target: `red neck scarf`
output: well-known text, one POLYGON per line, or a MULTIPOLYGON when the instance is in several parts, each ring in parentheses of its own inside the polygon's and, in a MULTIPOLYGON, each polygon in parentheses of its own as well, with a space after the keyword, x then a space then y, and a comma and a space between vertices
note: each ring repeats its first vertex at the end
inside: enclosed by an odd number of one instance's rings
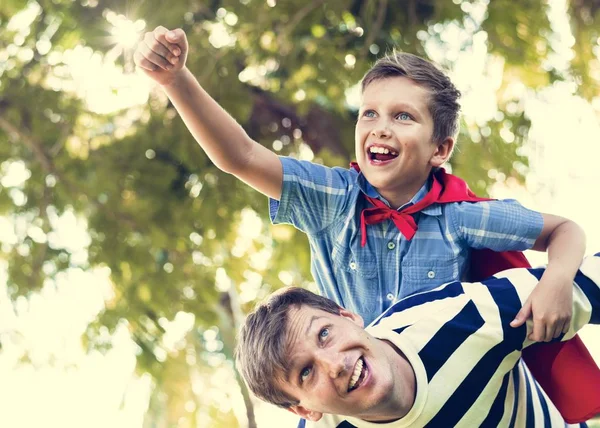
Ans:
MULTIPOLYGON (((470 190, 465 182, 456 176, 446 173, 444 169, 439 169, 433 176, 432 184, 431 188, 424 198, 416 203, 401 210, 396 210, 390 207, 380 200, 365 195, 365 197, 374 207, 364 209, 361 213, 361 246, 365 247, 367 240, 366 226, 378 223, 390 218, 396 226, 407 240, 411 240, 416 232, 418 227, 412 215, 417 213, 435 203, 466 202, 476 202, 490 199, 479 198, 470 190)), ((359 166, 355 163, 350 164, 355 170, 360 171, 359 166)))
MULTIPOLYGON (((600 412, 600 371, 578 335, 566 342, 550 343, 540 343, 523 350, 523 357, 533 375, 568 423, 578 423, 587 421, 600 412)), ((366 227, 386 220, 391 219, 405 238, 411 240, 419 227, 413 217, 414 214, 435 203, 470 202, 487 201, 491 200, 477 197, 462 179, 447 173, 441 167, 433 175, 432 187, 423 199, 415 204, 399 211, 393 209, 378 199, 363 196, 374 206, 364 209, 361 213, 361 245, 365 247, 367 238, 366 227)), ((495 252, 487 249, 479 250, 472 249, 471 253, 469 281, 479 281, 503 270, 518 267, 531 267, 522 252, 495 252)), ((358 165, 353 162, 350 166, 360 173, 358 165)))

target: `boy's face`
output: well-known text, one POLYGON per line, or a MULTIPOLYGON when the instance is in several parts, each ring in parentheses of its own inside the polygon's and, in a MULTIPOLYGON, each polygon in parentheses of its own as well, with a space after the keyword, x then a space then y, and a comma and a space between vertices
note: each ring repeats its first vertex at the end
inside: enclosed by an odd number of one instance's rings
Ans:
POLYGON ((361 170, 369 182, 394 206, 396 200, 404 203, 414 195, 427 179, 432 167, 441 165, 447 158, 442 147, 432 142, 433 122, 428 106, 429 95, 428 90, 406 77, 391 77, 374 81, 365 88, 355 132, 356 158, 361 170))
POLYGON ((290 410, 309 420, 319 420, 323 413, 353 416, 365 419, 377 419, 378 412, 396 398, 393 363, 390 351, 395 354, 390 345, 375 338, 364 330, 362 320, 359 316, 342 309, 339 316, 306 306, 290 310, 287 335, 289 362, 287 377, 280 385, 282 390, 300 401, 300 405, 292 406, 290 410))

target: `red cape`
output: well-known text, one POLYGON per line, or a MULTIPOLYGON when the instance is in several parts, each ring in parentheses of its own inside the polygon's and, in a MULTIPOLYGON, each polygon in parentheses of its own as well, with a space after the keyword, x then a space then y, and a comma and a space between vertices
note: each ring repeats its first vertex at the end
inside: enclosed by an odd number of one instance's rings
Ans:
MULTIPOLYGON (((578 423, 587 421, 600 412, 600 370, 580 338, 576 336, 569 341, 554 343, 538 343, 523 350, 523 357, 530 371, 568 423, 578 423)), ((471 254, 469 281, 480 281, 503 270, 518 267, 531 267, 522 252, 497 252, 490 250, 478 250, 472 249, 471 254)), ((488 201, 492 199, 477 197, 463 180, 446 172, 442 167, 434 173, 434 179, 441 183, 443 189, 435 203, 470 202, 488 201)), ((350 165, 359 172, 358 166, 354 163, 350 165)))

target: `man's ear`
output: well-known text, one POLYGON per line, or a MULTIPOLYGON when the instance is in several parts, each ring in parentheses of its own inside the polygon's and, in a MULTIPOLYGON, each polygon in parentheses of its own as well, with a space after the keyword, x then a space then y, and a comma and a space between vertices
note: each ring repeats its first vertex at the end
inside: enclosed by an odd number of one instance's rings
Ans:
POLYGON ((439 167, 443 165, 447 161, 448 161, 453 151, 454 146, 455 142, 453 137, 446 137, 441 143, 437 144, 436 149, 433 153, 429 163, 433 167, 439 167))
POLYGON ((287 410, 303 418, 314 422, 318 421, 323 417, 323 413, 310 410, 298 405, 287 408, 287 410))
POLYGON ((363 318, 359 315, 352 312, 344 308, 340 308, 340 316, 347 318, 351 320, 356 324, 361 327, 364 327, 364 322, 363 318))

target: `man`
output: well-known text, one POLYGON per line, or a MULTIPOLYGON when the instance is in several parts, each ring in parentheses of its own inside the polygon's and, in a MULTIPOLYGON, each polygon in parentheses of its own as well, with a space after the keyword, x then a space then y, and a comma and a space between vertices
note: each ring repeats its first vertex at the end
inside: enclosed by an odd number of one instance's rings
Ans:
MULTIPOLYGON (((386 311, 365 330, 361 318, 327 299, 299 288, 288 288, 276 293, 249 315, 241 331, 236 353, 239 367, 250 388, 259 398, 288 409, 304 418, 300 425, 320 427, 485 427, 581 426, 568 425, 521 360, 521 351, 533 343, 530 337, 533 321, 514 329, 510 324, 532 292, 545 270, 520 268, 503 272, 481 283, 454 282, 403 299, 386 311)), ((569 330, 557 339, 563 341, 573 337, 585 324, 600 324, 600 253, 584 260, 574 280, 573 295, 573 316, 569 330)))

